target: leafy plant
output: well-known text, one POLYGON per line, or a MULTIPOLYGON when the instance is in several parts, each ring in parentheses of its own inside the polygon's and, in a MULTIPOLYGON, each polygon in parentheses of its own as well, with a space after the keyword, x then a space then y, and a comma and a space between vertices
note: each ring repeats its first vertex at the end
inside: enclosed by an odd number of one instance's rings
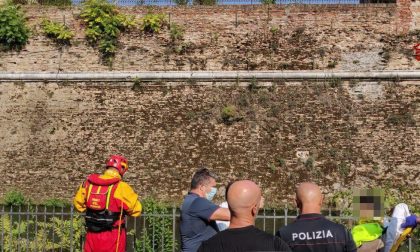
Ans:
POLYGON ((307 169, 311 169, 314 168, 314 163, 315 161, 313 157, 308 157, 308 158, 305 162, 304 164, 307 169))
POLYGON ((339 78, 333 78, 329 80, 329 83, 330 87, 335 88, 340 87, 342 84, 342 80, 339 78))
POLYGON ((26 21, 24 15, 20 10, 19 7, 11 4, 9 4, 2 7, 0 5, 0 45, 4 46, 7 49, 15 49, 20 50, 27 43, 29 36, 30 32, 28 26, 27 28, 26 21))
POLYGON ((403 113, 399 114, 390 114, 386 120, 386 122, 389 124, 397 126, 415 126, 416 124, 416 122, 411 113, 403 113))
POLYGON ((175 0, 174 2, 178 5, 188 5, 189 4, 189 0, 175 0))
POLYGON ((270 163, 266 165, 268 166, 268 167, 272 172, 276 172, 277 171, 277 167, 274 165, 276 164, 270 163))
POLYGON ((258 82, 256 78, 254 76, 248 86, 248 89, 251 91, 255 91, 258 87, 258 82))
POLYGON ((266 5, 271 4, 276 4, 276 0, 260 0, 261 3, 266 5))
POLYGON ((229 105, 222 108, 221 113, 221 117, 224 123, 228 123, 226 124, 232 123, 237 115, 236 107, 232 105, 229 105))
POLYGON ((146 217, 145 224, 141 237, 136 241, 136 251, 139 252, 168 251, 172 251, 173 245, 177 246, 176 242, 173 238, 172 223, 171 217, 163 216, 169 214, 169 208, 153 199, 147 198, 142 202, 144 209, 144 215, 150 215, 146 217), (159 237, 159 239, 155 239, 155 237, 159 237))
POLYGON ((336 67, 338 63, 335 61, 329 61, 327 67, 327 68, 331 69, 336 67))
POLYGON ((44 19, 41 24, 44 32, 45 33, 47 37, 51 38, 55 41, 60 44, 70 44, 70 40, 74 37, 74 33, 65 25, 57 22, 52 22, 54 21, 44 19))
POLYGON ((157 14, 149 13, 145 15, 142 20, 142 29, 144 32, 151 33, 158 33, 163 27, 166 23, 166 15, 164 14, 157 14))
POLYGON ((100 52, 107 63, 112 62, 112 58, 114 57, 117 50, 118 38, 121 32, 128 30, 136 26, 136 22, 133 16, 129 16, 119 13, 115 5, 110 4, 105 0, 88 0, 83 4, 83 8, 80 16, 87 25, 85 33, 88 40, 91 44, 98 47, 100 52))
POLYGON ((18 251, 22 248, 27 247, 29 251, 40 251, 40 249, 47 251, 68 251, 72 245, 74 251, 81 251, 80 244, 81 243, 77 242, 84 233, 84 221, 82 217, 78 215, 74 216, 73 221, 59 219, 61 218, 53 217, 46 221, 37 221, 35 220, 33 216, 27 220, 22 220, 18 221, 14 220, 12 216, 4 215, 0 217, 0 224, 3 228, 4 243, 1 249, 6 252, 18 251), (28 230, 34 230, 35 222, 37 227, 37 232, 28 232, 28 230), (51 241, 51 234, 53 234, 55 238, 51 241), (70 234, 72 230, 72 236, 70 234))
POLYGON ((279 28, 277 27, 270 27, 270 31, 273 36, 277 35, 279 32, 279 28))
POLYGON ((345 190, 347 189, 340 191, 336 192, 327 200, 329 207, 331 207, 335 209, 339 209, 342 213, 344 215, 350 216, 352 213, 352 208, 353 196, 353 192, 350 190, 345 190))
POLYGON ((278 166, 283 167, 287 166, 286 165, 286 161, 281 157, 277 157, 277 161, 276 159, 278 166))
POLYGON ((350 171, 350 165, 344 162, 341 162, 338 166, 338 171, 340 175, 340 176, 345 177, 347 177, 349 175, 350 171))
POLYGON ((216 5, 217 4, 217 0, 193 0, 193 4, 196 5, 208 5, 208 6, 212 5, 216 5))
POLYGON ((70 0, 38 0, 37 2, 42 5, 59 6, 70 6, 72 5, 72 1, 70 0))
POLYGON ((142 90, 143 86, 141 80, 138 78, 134 78, 134 80, 132 88, 133 91, 138 91, 142 90))
POLYGON ((170 27, 170 36, 172 43, 177 43, 175 42, 182 41, 184 38, 185 28, 182 26, 175 23, 172 23, 170 27))
POLYGON ((66 207, 71 205, 71 203, 66 200, 57 198, 49 198, 51 199, 47 199, 44 204, 48 207, 66 207))
POLYGON ((7 192, 4 198, 4 204, 7 206, 22 206, 28 203, 28 201, 25 197, 22 192, 13 189, 13 190, 7 192))

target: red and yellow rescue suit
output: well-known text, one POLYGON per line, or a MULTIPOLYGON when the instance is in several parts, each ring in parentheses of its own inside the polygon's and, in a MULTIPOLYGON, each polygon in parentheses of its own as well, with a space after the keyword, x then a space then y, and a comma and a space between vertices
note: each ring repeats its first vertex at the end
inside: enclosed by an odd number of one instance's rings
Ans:
POLYGON ((118 242, 118 252, 124 252, 126 247, 126 236, 124 216, 127 215, 135 217, 140 216, 142 208, 141 204, 138 199, 138 196, 128 184, 122 181, 121 177, 117 170, 111 168, 106 170, 103 175, 95 174, 91 174, 83 184, 79 188, 73 202, 76 209, 80 212, 86 212, 86 216, 87 232, 84 247, 84 252, 115 252, 117 249, 117 240, 118 242), (104 220, 109 222, 104 225, 104 220))

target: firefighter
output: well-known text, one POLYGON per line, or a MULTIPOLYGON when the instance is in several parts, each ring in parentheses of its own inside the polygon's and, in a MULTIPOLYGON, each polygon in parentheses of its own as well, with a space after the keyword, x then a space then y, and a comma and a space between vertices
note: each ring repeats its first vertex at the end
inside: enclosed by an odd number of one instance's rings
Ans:
POLYGON ((118 155, 111 155, 106 162, 106 171, 102 174, 90 174, 87 179, 79 188, 76 194, 73 202, 76 209, 80 212, 86 212, 85 218, 87 231, 84 247, 84 252, 124 252, 126 247, 125 215, 136 217, 140 216, 142 208, 141 204, 138 199, 138 196, 130 186, 126 182, 122 181, 123 174, 128 170, 128 163, 125 157, 118 155))

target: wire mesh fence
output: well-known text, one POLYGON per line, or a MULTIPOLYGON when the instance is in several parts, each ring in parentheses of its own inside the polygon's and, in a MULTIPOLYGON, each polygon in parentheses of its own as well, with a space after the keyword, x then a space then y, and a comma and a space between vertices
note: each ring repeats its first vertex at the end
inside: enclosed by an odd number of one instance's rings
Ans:
MULTIPOLYGON (((316 4, 320 5, 325 4, 355 4, 378 3, 395 3, 397 0, 210 0, 212 5, 251 5, 268 4, 266 3, 283 5, 296 4, 316 4)), ((151 6, 168 6, 187 5, 204 4, 199 0, 109 0, 109 2, 121 6, 140 6, 144 5, 151 6)), ((72 5, 80 5, 85 0, 72 0, 72 5)))
MULTIPOLYGON (((1 232, 0 251, 4 252, 15 251, 82 251, 85 231, 83 215, 76 213, 72 207, 52 207, 27 205, 16 207, 1 207, 0 218, 1 232)), ((166 213, 152 213, 144 214, 139 218, 126 218, 127 242, 127 252, 180 251, 180 238, 179 231, 180 217, 179 208, 167 208, 166 213)), ((256 221, 256 226, 266 232, 274 235, 278 229, 292 222, 298 214, 296 210, 285 208, 278 210, 265 209, 261 210, 256 221)), ((355 219, 351 216, 345 216, 339 211, 328 210, 322 213, 329 219, 343 224, 350 228, 353 224, 355 219)), ((401 251, 419 251, 410 239, 401 251)))

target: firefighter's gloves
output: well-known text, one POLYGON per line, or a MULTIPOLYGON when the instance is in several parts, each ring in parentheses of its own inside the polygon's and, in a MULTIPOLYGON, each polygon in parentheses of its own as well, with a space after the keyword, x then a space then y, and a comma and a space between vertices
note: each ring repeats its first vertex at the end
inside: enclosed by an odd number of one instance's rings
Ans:
POLYGON ((417 225, 417 216, 413 214, 414 215, 411 215, 407 217, 406 218, 405 222, 401 224, 401 228, 413 227, 414 229, 417 225))

